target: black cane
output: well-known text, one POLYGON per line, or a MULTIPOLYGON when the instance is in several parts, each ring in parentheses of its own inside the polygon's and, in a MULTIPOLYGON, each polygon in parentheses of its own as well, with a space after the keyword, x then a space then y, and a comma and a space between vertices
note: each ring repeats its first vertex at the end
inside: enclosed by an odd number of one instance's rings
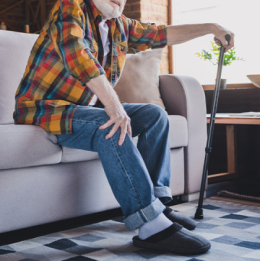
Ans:
MULTIPOLYGON (((205 149, 206 153, 205 156, 203 172, 201 185, 200 192, 199 202, 195 215, 194 219, 203 219, 203 209, 202 209, 205 186, 207 175, 208 166, 209 162, 209 158, 212 148, 211 148, 214 129, 216 111, 217 111, 219 93, 221 80, 221 75, 223 64, 225 48, 223 46, 221 42, 220 41, 221 46, 218 64, 217 77, 214 91, 213 96, 213 100, 211 114, 209 130, 207 140, 207 144, 205 149)), ((225 34, 225 39, 229 42, 230 38, 231 40, 231 35, 227 34, 226 36, 225 34)))

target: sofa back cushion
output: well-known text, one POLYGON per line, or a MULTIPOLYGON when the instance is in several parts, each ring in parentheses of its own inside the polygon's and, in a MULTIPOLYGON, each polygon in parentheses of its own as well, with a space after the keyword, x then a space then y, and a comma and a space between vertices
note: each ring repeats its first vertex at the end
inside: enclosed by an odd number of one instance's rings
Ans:
POLYGON ((149 103, 158 105, 165 109, 165 107, 160 95, 159 86, 160 64, 164 49, 165 48, 157 48, 155 49, 150 49, 146 51, 142 51, 135 54, 127 54, 125 64, 122 73, 118 82, 115 86, 114 89, 118 96, 120 100, 129 103, 149 103))
POLYGON ((26 66, 28 61, 31 50, 39 34, 35 34, 21 33, 3 30, 0 30, 0 124, 7 124, 14 123, 13 116, 14 109, 15 103, 15 94, 18 87, 25 71, 26 66))

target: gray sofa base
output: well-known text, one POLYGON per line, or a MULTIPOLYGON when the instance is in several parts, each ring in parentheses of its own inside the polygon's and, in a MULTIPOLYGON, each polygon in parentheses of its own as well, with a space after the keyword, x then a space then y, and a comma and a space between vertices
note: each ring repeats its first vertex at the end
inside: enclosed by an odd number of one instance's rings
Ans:
MULTIPOLYGON (((0 207, 1 211, 0 228, 1 233, 67 219, 112 209, 120 207, 114 196, 106 178, 100 159, 70 163, 63 163, 33 167, 14 169, 0 170, 0 207)), ((184 194, 184 148, 178 148, 176 149, 171 149, 171 188, 173 196, 184 194)))

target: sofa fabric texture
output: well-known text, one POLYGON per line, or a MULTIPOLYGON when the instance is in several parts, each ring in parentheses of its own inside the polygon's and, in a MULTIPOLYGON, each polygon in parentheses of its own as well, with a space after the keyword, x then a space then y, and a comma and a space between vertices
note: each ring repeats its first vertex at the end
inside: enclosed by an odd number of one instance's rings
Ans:
POLYGON ((7 31, 0 30, 0 80, 0 124, 9 124, 14 123, 13 114, 15 106, 15 94, 18 86, 22 78, 25 71, 26 65, 32 48, 39 34, 29 34, 7 31))
POLYGON ((170 115, 175 114, 183 116, 187 119, 188 137, 188 145, 184 149, 184 154, 187 161, 185 168, 185 194, 189 194, 197 192, 200 190, 201 180, 198 176, 202 177, 203 170, 207 137, 206 107, 205 95, 202 87, 198 81, 192 77, 186 76, 160 75, 160 90, 166 109, 170 115))
MULTIPOLYGON (((0 233, 43 224, 85 215, 113 209, 120 207, 113 194, 103 169, 101 161, 98 159, 94 160, 56 164, 4 170, 0 170, 0 198, 5 199, 0 201, 1 216, 0 229, 0 233)), ((171 180, 171 188, 174 195, 181 195, 184 190, 184 167, 183 148, 171 149, 171 157, 175 159, 171 161, 171 169, 174 170, 171 180)))
MULTIPOLYGON (((47 132, 39 126, 6 124, 7 125, 0 125, 0 141, 2 145, 0 147, 0 169, 4 169, 19 168, 52 164, 56 164, 61 162, 65 163, 91 160, 100 158, 99 157, 97 152, 95 152, 69 148, 58 145, 56 136, 47 132)), ((169 123, 169 141, 171 149, 187 146, 188 142, 187 122, 184 117, 177 115, 168 115, 169 123)), ((137 146, 138 136, 133 138, 134 145, 137 146)))
POLYGON ((0 149, 0 169, 20 168, 27 167, 45 165, 52 164, 56 164, 60 162, 62 157, 62 149, 56 144, 57 140, 56 136, 52 134, 48 133, 43 129, 41 127, 28 125, 20 125, 8 124, 6 125, 0 125, 0 134, 1 132, 0 141, 1 144, 0 149))

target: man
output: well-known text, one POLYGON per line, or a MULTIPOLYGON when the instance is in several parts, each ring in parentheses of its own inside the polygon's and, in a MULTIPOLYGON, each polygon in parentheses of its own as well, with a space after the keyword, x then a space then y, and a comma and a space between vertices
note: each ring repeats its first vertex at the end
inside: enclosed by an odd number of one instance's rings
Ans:
POLYGON ((126 17, 122 13, 127 0, 58 0, 52 9, 46 22, 32 50, 22 79, 16 93, 16 103, 14 115, 15 124, 31 124, 40 126, 57 137, 59 144, 66 147, 88 150, 97 152, 113 192, 122 209, 125 218, 124 223, 129 230, 139 229, 139 235, 133 238, 134 245, 139 247, 169 251, 182 254, 197 254, 206 252, 210 247, 210 242, 198 235, 189 231, 195 228, 196 223, 189 217, 176 213, 164 205, 172 199, 169 183, 170 179, 170 150, 168 137, 169 125, 167 114, 160 106, 151 104, 128 104, 120 101, 113 88, 121 75, 128 47, 143 51, 149 48, 161 48, 167 45, 178 44, 211 33, 222 42, 227 51, 234 46, 234 34, 217 24, 198 24, 175 26, 157 25, 153 23, 142 23, 126 17), (131 138, 139 135, 137 149, 131 138), (231 39, 228 44, 223 36, 231 34, 231 39))

